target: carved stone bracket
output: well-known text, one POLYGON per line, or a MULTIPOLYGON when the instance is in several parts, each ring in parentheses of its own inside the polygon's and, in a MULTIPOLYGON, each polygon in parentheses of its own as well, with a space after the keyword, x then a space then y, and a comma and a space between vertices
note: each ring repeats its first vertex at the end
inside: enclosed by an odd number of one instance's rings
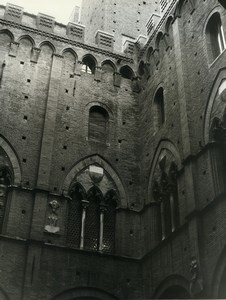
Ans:
POLYGON ((54 233, 54 234, 60 231, 60 229, 57 225, 58 219, 57 210, 58 210, 60 206, 57 200, 51 200, 53 201, 49 202, 49 205, 51 209, 51 212, 48 217, 48 223, 45 227, 45 230, 50 233, 54 233))
POLYGON ((203 281, 200 275, 200 272, 198 264, 196 257, 192 257, 191 259, 190 268, 191 277, 190 284, 190 293, 193 298, 194 298, 198 295, 203 291, 203 281))

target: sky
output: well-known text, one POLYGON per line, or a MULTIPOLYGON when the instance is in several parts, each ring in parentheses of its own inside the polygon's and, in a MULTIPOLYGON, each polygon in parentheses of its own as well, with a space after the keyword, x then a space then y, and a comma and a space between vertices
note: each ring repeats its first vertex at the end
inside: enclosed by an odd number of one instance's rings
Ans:
POLYGON ((0 0, 0 4, 2 5, 6 5, 6 3, 9 3, 24 7, 24 11, 27 12, 35 14, 42 13, 55 17, 55 21, 65 24, 69 23, 68 22, 73 9, 76 5, 80 6, 80 4, 81 0, 7 0, 0 0))

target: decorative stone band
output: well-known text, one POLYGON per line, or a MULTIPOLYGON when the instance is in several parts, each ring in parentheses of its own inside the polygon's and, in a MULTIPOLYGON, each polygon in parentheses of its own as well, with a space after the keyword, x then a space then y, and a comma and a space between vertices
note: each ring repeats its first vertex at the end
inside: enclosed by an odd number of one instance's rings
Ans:
POLYGON ((134 60, 132 58, 117 54, 104 49, 88 45, 79 41, 72 40, 62 36, 34 28, 29 27, 23 24, 16 23, 11 21, 0 18, 0 24, 10 27, 16 28, 29 33, 32 34, 38 34, 47 38, 64 43, 90 51, 104 55, 108 57, 110 57, 130 63, 134 64, 134 60))

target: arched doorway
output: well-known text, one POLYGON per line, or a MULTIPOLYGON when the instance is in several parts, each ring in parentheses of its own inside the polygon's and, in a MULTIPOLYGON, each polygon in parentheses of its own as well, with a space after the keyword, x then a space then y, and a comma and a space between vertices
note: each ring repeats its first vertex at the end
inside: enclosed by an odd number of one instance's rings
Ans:
POLYGON ((160 296, 159 299, 189 299, 191 298, 187 290, 183 287, 175 285, 175 286, 170 287, 165 290, 160 296))
POLYGON ((86 287, 88 288, 77 288, 65 291, 52 298, 51 300, 117 300, 117 298, 107 292, 97 288, 90 288, 86 287))
POLYGON ((191 299, 191 296, 189 292, 189 281, 185 278, 183 276, 177 275, 175 274, 168 277, 163 280, 157 288, 154 293, 152 297, 152 299, 191 299))

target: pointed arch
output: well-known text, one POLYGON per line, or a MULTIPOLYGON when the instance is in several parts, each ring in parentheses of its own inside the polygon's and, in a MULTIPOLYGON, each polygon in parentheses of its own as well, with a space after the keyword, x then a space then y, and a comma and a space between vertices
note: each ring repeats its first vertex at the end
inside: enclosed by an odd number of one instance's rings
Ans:
POLYGON ((77 61, 77 59, 78 57, 76 52, 71 48, 66 48, 62 50, 61 55, 63 55, 64 57, 65 53, 69 53, 74 56, 75 61, 77 61))
MULTIPOLYGON (((209 96, 205 111, 203 135, 204 144, 207 144, 210 140, 210 132, 212 120, 212 110, 216 99, 218 99, 218 92, 219 88, 226 78, 226 68, 221 68, 223 69, 220 69, 213 83, 209 96)), ((222 113, 223 115, 223 111, 224 111, 223 109, 222 113)))
POLYGON ((2 34, 6 34, 10 37, 11 41, 12 42, 16 41, 15 40, 13 33, 9 30, 7 29, 3 29, 1 30, 0 31, 0 36, 2 34))
POLYGON ((111 73, 113 73, 117 71, 117 69, 115 65, 111 60, 107 59, 108 60, 104 60, 101 64, 103 72, 104 71, 104 67, 108 67, 106 69, 106 72, 111 73))
POLYGON ((80 183, 76 183, 71 187, 70 191, 70 195, 71 199, 70 199, 68 204, 67 225, 67 245, 71 247, 80 248, 81 232, 82 209, 82 200, 86 199, 86 194, 85 190, 81 184, 80 183))
POLYGON ((143 60, 141 61, 140 61, 138 69, 138 73, 141 77, 142 76, 145 74, 145 65, 143 60))
POLYGON ((173 274, 164 279, 158 286, 153 294, 152 299, 159 299, 166 298, 166 296, 163 296, 168 289, 168 292, 171 288, 176 287, 177 287, 180 293, 180 294, 174 296, 176 297, 172 298, 169 299, 190 299, 191 297, 189 291, 189 281, 184 277, 180 275, 174 274, 173 274), (185 295, 184 296, 184 297, 181 296, 185 295))
POLYGON ((154 50, 153 47, 149 47, 147 52, 146 59, 147 62, 150 63, 151 58, 151 54, 152 55, 154 50))
MULTIPOLYGON (((216 264, 215 269, 213 273, 212 282, 212 298, 219 299, 219 297, 222 298, 222 293, 226 293, 225 285, 224 281, 222 286, 222 280, 226 278, 226 247, 224 247, 224 248, 219 256, 218 260, 216 264), (222 289, 223 287, 223 291, 222 289)), ((226 296, 225 294, 224 299, 226 296)))
POLYGON ((152 162, 150 170, 149 180, 148 187, 148 199, 151 199, 152 197, 153 178, 155 170, 159 157, 160 153, 165 149, 171 152, 175 159, 175 162, 179 170, 181 168, 182 164, 181 158, 179 154, 179 150, 177 148, 171 141, 167 140, 161 140, 159 143, 158 147, 156 149, 152 162))
POLYGON ((21 184, 22 176, 20 163, 15 151, 12 147, 9 142, 0 135, 0 146, 5 152, 9 158, 13 168, 13 184, 17 185, 21 184))
POLYGON ((3 300, 9 300, 9 297, 2 287, 0 285, 0 299, 3 300))
POLYGON ((132 80, 135 76, 133 70, 127 65, 123 66, 120 68, 120 73, 122 77, 128 79, 132 80))
POLYGON ((176 6, 174 13, 175 18, 176 17, 179 17, 180 19, 182 11, 184 5, 186 1, 187 0, 179 0, 179 1, 176 6))
POLYGON ((47 41, 43 41, 39 44, 38 48, 40 48, 44 46, 49 46, 52 50, 53 53, 56 53, 56 48, 55 47, 51 42, 47 41))
POLYGON ((169 34, 170 26, 172 26, 173 20, 174 19, 172 15, 170 15, 167 19, 165 26, 165 33, 168 34, 169 34))
POLYGON ((90 165, 95 164, 99 165, 100 166, 107 172, 114 182, 117 188, 119 193, 119 197, 120 207, 126 208, 127 206, 127 199, 124 186, 118 174, 109 163, 102 158, 102 157, 97 154, 93 155, 85 158, 76 163, 71 169, 66 176, 63 182, 61 190, 66 195, 68 195, 69 189, 71 183, 77 174, 82 170, 90 165))
POLYGON ((36 47, 36 45, 34 39, 29 35, 23 35, 19 37, 18 40, 19 44, 22 40, 26 39, 29 40, 30 44, 31 42, 32 47, 36 47))

